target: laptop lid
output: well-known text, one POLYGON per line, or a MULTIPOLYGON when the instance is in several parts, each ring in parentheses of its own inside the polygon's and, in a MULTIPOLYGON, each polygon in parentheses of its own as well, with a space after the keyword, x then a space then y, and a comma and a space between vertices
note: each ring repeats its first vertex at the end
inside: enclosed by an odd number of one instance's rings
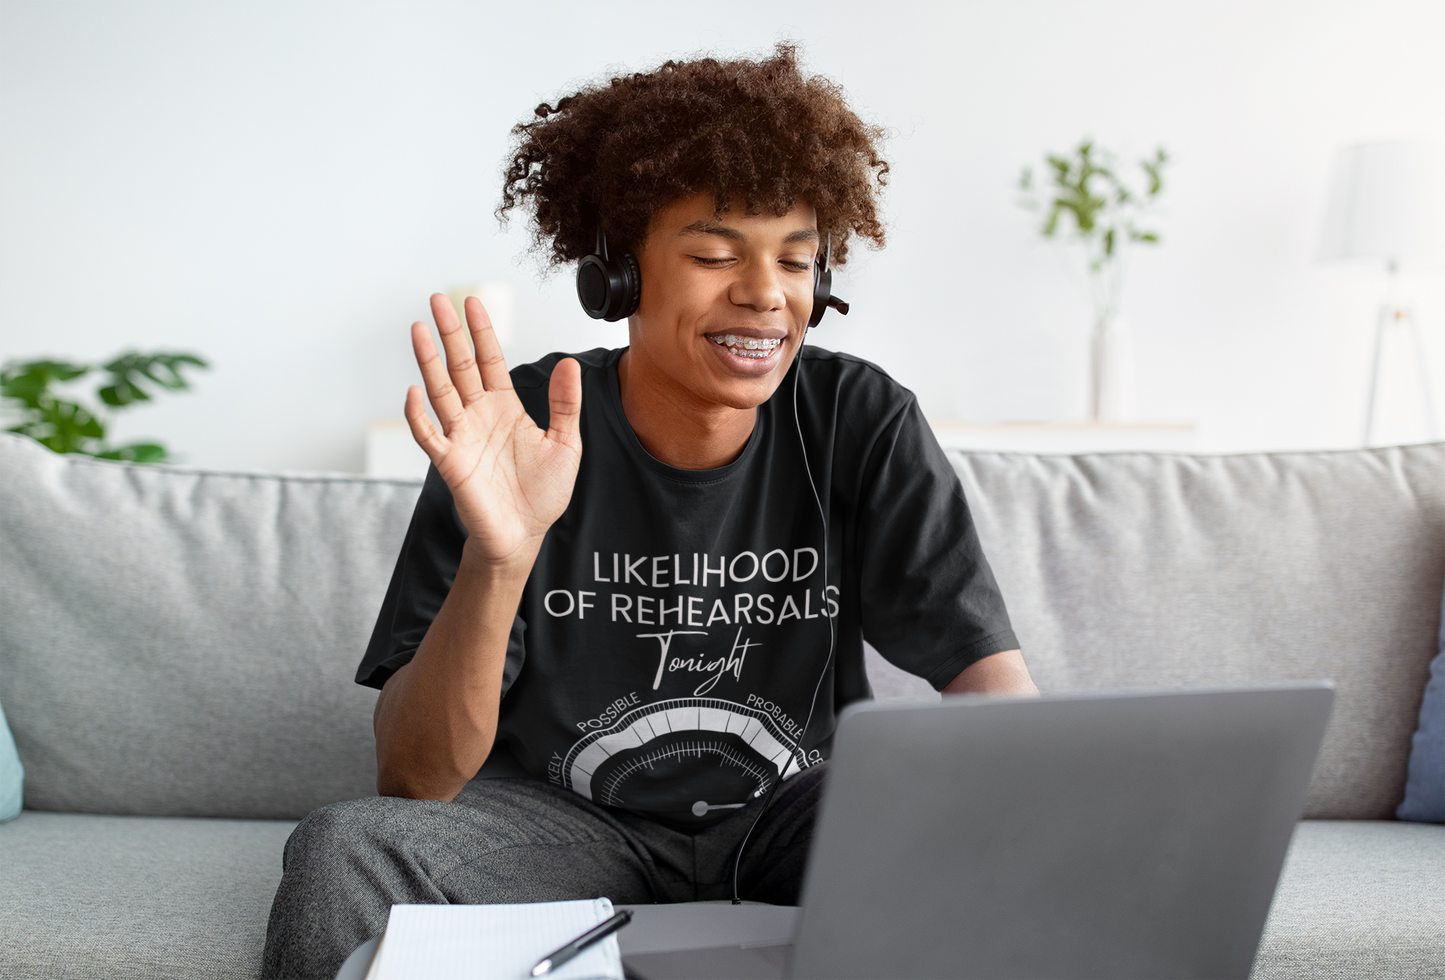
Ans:
POLYGON ((1274 688, 1154 693, 1053 695, 1038 699, 951 698, 929 706, 867 703, 846 710, 838 726, 823 805, 813 842, 789 974, 798 978, 901 977, 1248 977, 1288 844, 1303 804, 1333 698, 1332 685, 1320 683, 1274 688))

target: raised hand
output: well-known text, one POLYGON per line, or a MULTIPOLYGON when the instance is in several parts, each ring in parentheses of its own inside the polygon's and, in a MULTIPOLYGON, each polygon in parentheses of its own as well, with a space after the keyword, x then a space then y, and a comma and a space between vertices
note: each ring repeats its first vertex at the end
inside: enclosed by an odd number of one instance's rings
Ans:
POLYGON ((434 293, 430 306, 447 355, 444 364, 424 322, 412 324, 412 342, 428 399, 441 425, 440 433, 425 412, 422 387, 409 388, 404 411, 413 435, 450 488, 457 511, 470 536, 469 546, 488 562, 531 561, 547 529, 564 511, 570 499, 581 457, 579 422, 581 402, 581 367, 571 358, 558 361, 551 376, 549 392, 550 423, 545 433, 530 419, 513 390, 505 361, 485 309, 475 297, 467 298, 464 306, 471 345, 447 297, 434 293))

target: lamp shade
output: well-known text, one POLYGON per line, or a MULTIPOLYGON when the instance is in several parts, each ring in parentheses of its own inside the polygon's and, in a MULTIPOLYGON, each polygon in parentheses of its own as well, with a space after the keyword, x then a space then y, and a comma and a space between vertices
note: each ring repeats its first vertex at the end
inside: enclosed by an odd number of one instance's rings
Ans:
POLYGON ((1435 257, 1440 252, 1442 219, 1439 186, 1445 176, 1431 145, 1417 141, 1393 141, 1358 144, 1341 149, 1336 157, 1323 229, 1319 258, 1323 260, 1362 258, 1382 259, 1392 264, 1413 263, 1435 257))

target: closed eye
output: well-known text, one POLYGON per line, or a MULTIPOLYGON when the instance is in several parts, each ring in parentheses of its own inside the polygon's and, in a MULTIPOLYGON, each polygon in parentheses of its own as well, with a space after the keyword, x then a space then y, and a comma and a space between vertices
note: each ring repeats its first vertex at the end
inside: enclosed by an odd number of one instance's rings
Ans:
MULTIPOLYGON (((702 266, 712 268, 719 268, 737 261, 732 257, 711 257, 694 255, 689 257, 702 266)), ((792 260, 780 260, 780 264, 790 271, 804 273, 810 272, 812 268, 812 262, 792 260)))

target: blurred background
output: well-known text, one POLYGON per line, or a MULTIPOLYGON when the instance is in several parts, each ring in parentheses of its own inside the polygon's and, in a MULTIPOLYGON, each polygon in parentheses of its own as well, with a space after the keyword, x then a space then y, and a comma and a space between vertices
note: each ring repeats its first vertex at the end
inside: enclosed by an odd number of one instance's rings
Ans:
POLYGON ((872 359, 912 389, 946 443, 1048 450, 1155 448, 1216 452, 1360 446, 1372 376, 1379 378, 1372 442, 1431 439, 1437 421, 1422 378, 1445 393, 1445 263, 1426 241, 1442 223, 1431 177, 1359 190, 1348 147, 1395 140, 1427 153, 1445 143, 1445 4, 1418 3, 1062 2, 612 4, 56 2, 0 2, 0 361, 54 357, 97 361, 126 349, 195 351, 211 363, 191 390, 116 416, 118 438, 163 440, 179 462, 242 470, 366 470, 369 431, 373 472, 406 471, 405 431, 396 428, 406 387, 416 379, 406 332, 434 291, 483 292, 506 321, 509 361, 626 342, 624 327, 591 322, 578 307, 569 270, 543 277, 521 220, 502 231, 492 215, 511 125, 582 81, 700 52, 760 54, 785 37, 800 42, 808 68, 841 82, 861 116, 890 128, 889 247, 859 253, 834 280, 853 314, 828 316, 811 341, 872 359), (1129 338, 1120 378, 1125 407, 1091 420, 1091 301, 1076 249, 1042 239, 1039 215, 1019 207, 1019 172, 1090 138, 1128 167, 1163 145, 1171 158, 1150 224, 1162 241, 1129 251, 1118 313, 1129 338), (1395 212, 1359 221, 1415 221, 1417 245, 1401 256, 1340 244, 1339 213, 1395 187, 1395 212), (1378 374, 1374 346, 1383 303, 1388 303, 1378 374))

